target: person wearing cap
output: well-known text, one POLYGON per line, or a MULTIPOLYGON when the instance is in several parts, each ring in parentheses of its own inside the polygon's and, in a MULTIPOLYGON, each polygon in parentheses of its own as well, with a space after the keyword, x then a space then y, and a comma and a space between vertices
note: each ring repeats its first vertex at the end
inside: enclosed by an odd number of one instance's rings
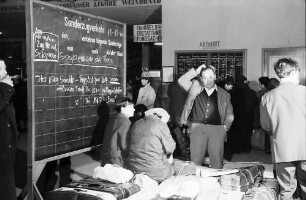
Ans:
POLYGON ((13 82, 10 77, 7 73, 5 64, 3 60, 0 60, 0 178, 1 176, 0 185, 0 199, 11 200, 16 200, 16 189, 14 175, 15 162, 16 154, 17 132, 17 127, 12 99, 14 93, 13 82))
POLYGON ((172 154, 175 149, 176 144, 171 135, 167 123, 170 117, 170 115, 164 109, 160 108, 154 108, 146 111, 145 113, 145 117, 136 121, 129 131, 128 136, 128 152, 127 167, 131 170, 137 173, 143 173, 149 176, 154 180, 161 181, 169 177, 173 174, 173 169, 171 163, 168 159, 172 157, 172 154))
POLYGON ((300 69, 297 62, 290 58, 281 58, 274 64, 274 71, 280 79, 280 85, 264 94, 261 100, 260 109, 260 119, 261 127, 266 131, 271 133, 273 138, 272 147, 272 160, 275 165, 277 179, 280 185, 280 200, 298 199, 305 200, 306 198, 306 122, 306 87, 302 85, 299 85, 300 77, 300 69), (298 197, 293 197, 295 192, 298 197))
POLYGON ((190 157, 191 161, 199 165, 202 165, 206 151, 208 151, 211 167, 219 169, 224 167, 223 166, 224 144, 227 130, 231 127, 232 122, 234 118, 232 105, 230 99, 230 94, 220 87, 215 84, 216 76, 215 68, 212 66, 207 66, 203 64, 196 69, 193 68, 180 77, 178 81, 180 85, 188 94, 180 120, 181 125, 189 125, 190 129, 190 157))
POLYGON ((153 108, 154 107, 154 103, 156 98, 156 93, 152 86, 150 84, 150 73, 147 71, 143 71, 142 75, 141 76, 141 82, 142 86, 139 91, 137 99, 136 105, 139 104, 143 104, 149 109, 153 108))
POLYGON ((115 105, 116 113, 111 113, 104 132, 103 144, 101 151, 101 167, 108 163, 111 164, 117 164, 123 167, 124 165, 124 161, 126 157, 127 137, 127 133, 130 127, 131 123, 129 118, 133 116, 135 109, 131 99, 125 97, 119 100, 115 105))
POLYGON ((207 167, 200 166, 190 161, 185 161, 173 158, 173 154, 176 144, 172 137, 167 124, 171 116, 162 108, 154 108, 146 111, 145 113, 145 117, 138 120, 132 126, 128 134, 128 150, 127 168, 137 173, 147 175, 158 182, 160 182, 172 176, 185 175, 192 175, 203 176, 207 171, 207 167))

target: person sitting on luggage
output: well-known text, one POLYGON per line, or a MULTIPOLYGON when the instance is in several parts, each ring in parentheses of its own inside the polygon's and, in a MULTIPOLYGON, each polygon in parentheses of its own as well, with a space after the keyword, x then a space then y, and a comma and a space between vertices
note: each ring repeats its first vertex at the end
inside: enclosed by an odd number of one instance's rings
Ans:
POLYGON ((173 151, 175 150, 176 144, 171 135, 167 123, 170 117, 170 116, 164 109, 160 108, 156 108, 154 109, 150 109, 145 112, 145 117, 135 122, 128 134, 128 150, 127 167, 132 171, 139 173, 143 173, 158 181, 161 181, 169 177, 173 174, 171 163, 168 159, 172 156, 173 151))
POLYGON ((126 136, 130 127, 131 123, 129 117, 133 116, 134 112, 134 105, 131 99, 127 98, 123 98, 115 104, 115 108, 117 112, 110 115, 108 122, 105 129, 102 148, 101 151, 101 167, 108 163, 111 164, 117 164, 123 168, 124 162, 125 152, 127 144, 126 140, 126 136))
POLYGON ((153 108, 145 112, 145 117, 135 122, 128 134, 128 148, 127 146, 128 156, 126 162, 126 167, 132 171, 139 174, 145 174, 157 181, 160 182, 174 175, 174 176, 179 174, 184 175, 195 175, 203 168, 207 169, 207 167, 198 166, 194 163, 182 161, 177 159, 173 159, 173 154, 176 144, 172 137, 169 129, 166 123, 169 121, 170 115, 163 108, 153 108))

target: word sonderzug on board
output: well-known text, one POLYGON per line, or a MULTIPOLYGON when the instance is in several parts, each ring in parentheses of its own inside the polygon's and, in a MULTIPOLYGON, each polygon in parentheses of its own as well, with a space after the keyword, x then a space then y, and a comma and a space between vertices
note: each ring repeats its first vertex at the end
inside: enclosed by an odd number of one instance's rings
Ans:
POLYGON ((86 30, 88 32, 86 33, 93 32, 103 33, 105 32, 105 28, 101 25, 98 26, 97 24, 95 25, 86 24, 78 21, 77 19, 73 20, 69 20, 69 18, 68 17, 64 17, 64 21, 65 21, 64 25, 68 27, 70 27, 78 29, 86 30))

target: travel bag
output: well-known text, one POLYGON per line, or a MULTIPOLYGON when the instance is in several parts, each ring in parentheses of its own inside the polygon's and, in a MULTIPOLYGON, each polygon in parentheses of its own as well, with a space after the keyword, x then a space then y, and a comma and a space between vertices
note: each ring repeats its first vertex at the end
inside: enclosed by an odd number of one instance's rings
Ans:
POLYGON ((64 187, 60 188, 50 192, 47 192, 45 196, 44 195, 45 200, 61 200, 61 198, 67 200, 119 200, 124 199, 140 191, 140 186, 136 184, 130 183, 124 183, 118 184, 99 179, 89 178, 78 181, 74 181, 68 184, 64 187))

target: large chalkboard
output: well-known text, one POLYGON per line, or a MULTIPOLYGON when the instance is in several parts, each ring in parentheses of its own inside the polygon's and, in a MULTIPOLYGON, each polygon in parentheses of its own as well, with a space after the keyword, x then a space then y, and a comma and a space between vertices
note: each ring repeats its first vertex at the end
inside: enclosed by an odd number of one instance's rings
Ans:
POLYGON ((99 119, 98 109, 102 102, 112 106, 116 99, 125 93, 125 43, 126 25, 122 23, 97 17, 76 11, 69 10, 46 3, 41 3, 33 0, 32 13, 32 24, 31 28, 32 40, 31 54, 32 62, 30 78, 31 76, 32 130, 34 141, 34 159, 37 161, 100 144, 102 133, 94 131, 99 119))

